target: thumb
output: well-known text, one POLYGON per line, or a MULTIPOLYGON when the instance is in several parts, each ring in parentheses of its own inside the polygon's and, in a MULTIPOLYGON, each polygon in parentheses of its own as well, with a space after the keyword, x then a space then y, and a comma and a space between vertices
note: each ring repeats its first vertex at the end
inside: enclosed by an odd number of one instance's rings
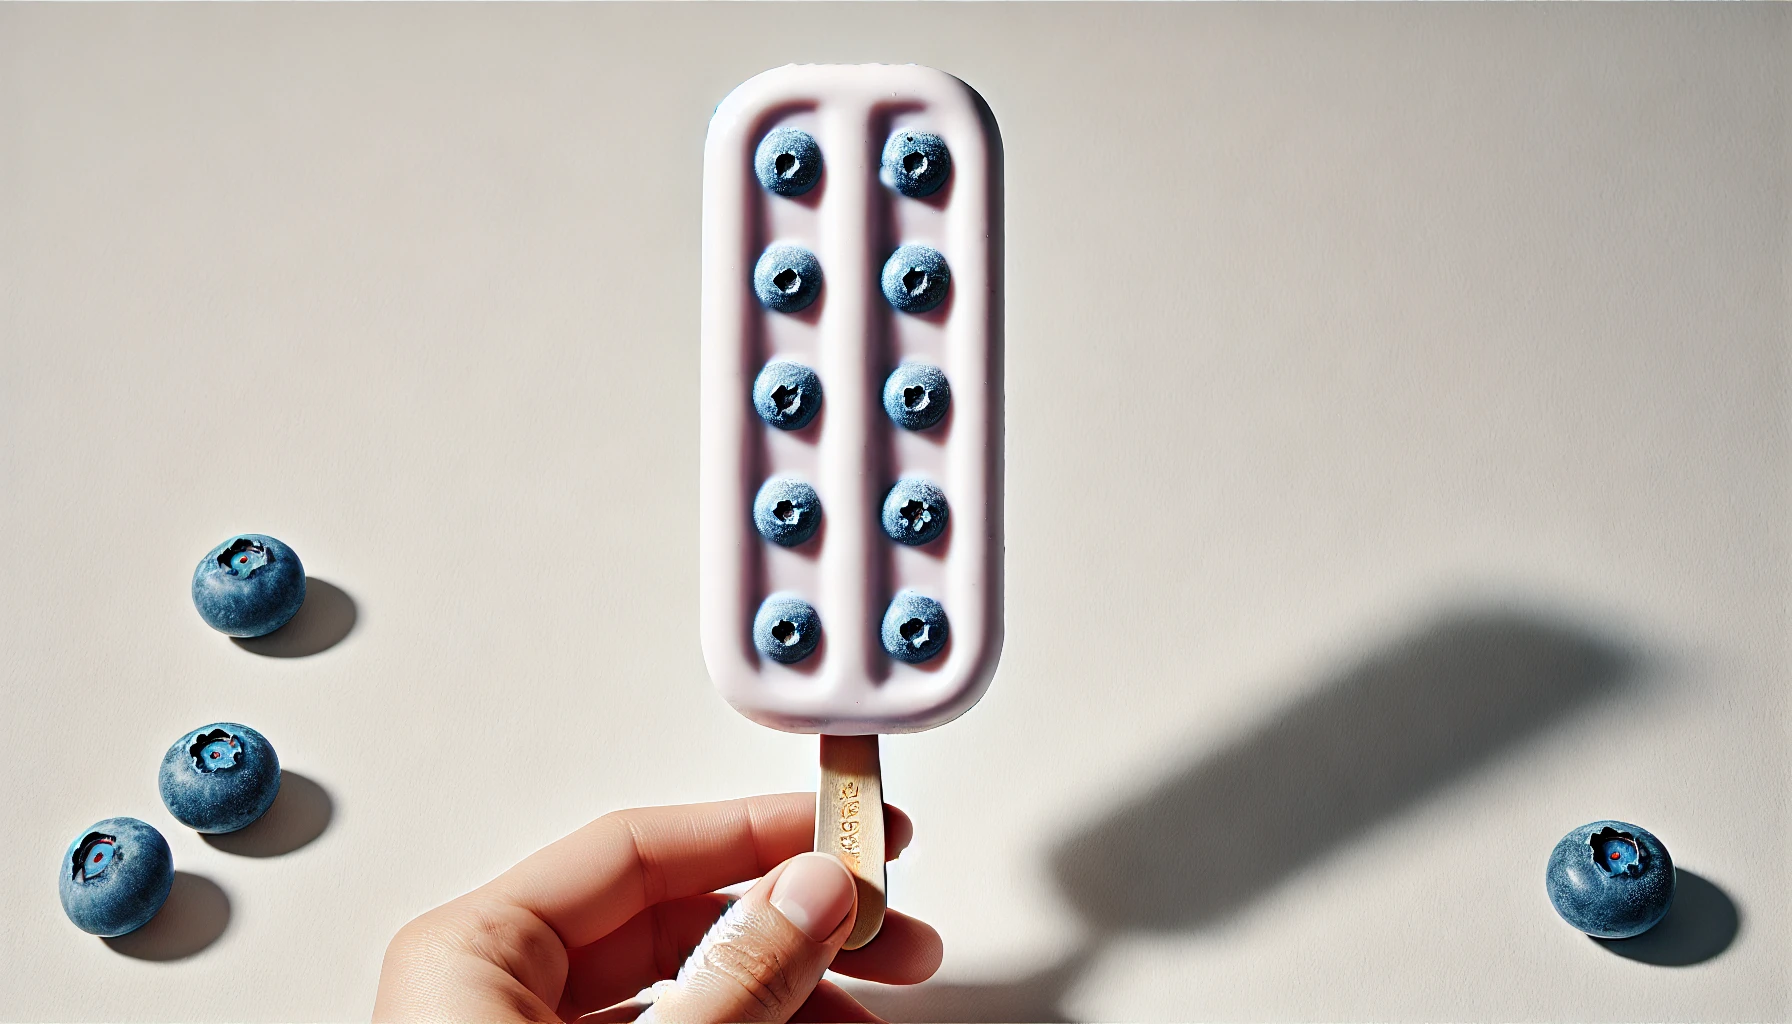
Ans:
POLYGON ((709 1024, 713 1022, 785 1021, 803 1005, 849 934, 856 908, 856 884, 839 859, 821 853, 804 853, 782 863, 731 906, 711 928, 683 965, 674 983, 664 989, 640 1021, 658 1024, 709 1024))

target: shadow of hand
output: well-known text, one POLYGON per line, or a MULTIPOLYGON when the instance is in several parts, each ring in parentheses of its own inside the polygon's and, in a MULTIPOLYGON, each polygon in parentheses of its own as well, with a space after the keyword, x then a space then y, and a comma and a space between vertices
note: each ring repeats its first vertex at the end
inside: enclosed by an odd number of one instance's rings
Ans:
POLYGON ((1196 930, 1235 912, 1336 847, 1368 831, 1429 793, 1486 763, 1512 744, 1628 682, 1635 656, 1566 625, 1498 609, 1446 617, 1349 668, 1247 735, 1195 762, 1064 840, 1052 860, 1062 888, 1085 920, 1101 931, 1196 930))

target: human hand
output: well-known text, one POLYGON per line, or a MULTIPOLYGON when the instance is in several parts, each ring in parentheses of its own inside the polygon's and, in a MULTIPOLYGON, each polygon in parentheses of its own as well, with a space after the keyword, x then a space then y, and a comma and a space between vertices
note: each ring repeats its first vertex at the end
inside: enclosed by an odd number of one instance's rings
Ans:
MULTIPOLYGON (((870 981, 907 985, 928 979, 942 961, 942 942, 930 925, 889 910, 876 940, 857 950, 841 951, 856 912, 856 889, 837 858, 812 852, 815 800, 813 794, 782 794, 722 802, 612 812, 534 854, 489 883, 406 924, 387 947, 374 1012, 374 1020, 561 1021, 611 1009, 589 1021, 633 1019, 643 1006, 615 1006, 653 985, 658 997, 644 1017, 659 1023, 792 1020, 875 1021, 879 1019, 821 975, 828 969, 870 981), (739 901, 713 890, 759 877, 739 901)), ((887 849, 894 859, 913 837, 913 825, 903 812, 886 806, 887 849)))

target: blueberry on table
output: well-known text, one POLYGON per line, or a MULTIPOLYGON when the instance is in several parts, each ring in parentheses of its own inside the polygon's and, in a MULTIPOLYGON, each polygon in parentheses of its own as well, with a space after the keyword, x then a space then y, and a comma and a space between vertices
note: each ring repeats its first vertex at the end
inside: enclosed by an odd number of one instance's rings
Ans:
POLYGON ((761 185, 768 191, 781 196, 792 197, 806 193, 819 181, 823 164, 821 150, 813 137, 806 132, 790 128, 778 128, 767 134, 757 148, 754 162, 756 175, 761 185))
POLYGON ((882 620, 881 637, 884 648, 890 656, 905 663, 918 664, 933 658, 944 648, 949 637, 949 624, 944 610, 938 601, 912 590, 898 591, 892 600, 882 620))
POLYGON ((880 175, 887 185, 904 196, 920 198, 930 195, 939 189, 950 175, 951 161, 947 145, 939 136, 925 132, 902 131, 894 134, 888 139, 882 153, 882 166, 880 175))
POLYGON ((71 921, 83 931, 106 938, 130 933, 149 921, 164 904, 172 887, 174 874, 172 853, 164 837, 149 824, 131 817, 114 817, 95 823, 71 843, 60 861, 59 892, 63 909, 71 921))
POLYGON ((755 527, 763 538, 784 547, 792 547, 802 544, 813 536, 821 520, 822 510, 819 498, 814 488, 805 482, 790 477, 772 477, 761 486, 754 501, 753 512, 755 527))
POLYGON ((942 254, 929 246, 911 243, 900 246, 888 259, 881 273, 881 288, 889 304, 898 311, 917 314, 932 310, 946 298, 950 281, 950 270, 942 254))
POLYGON ((930 364, 909 362, 901 364, 886 379, 882 398, 885 410, 891 421, 898 426, 911 431, 928 429, 940 421, 949 409, 951 397, 949 383, 943 371, 930 364))
POLYGON ((902 544, 914 546, 927 544, 942 535, 948 521, 949 507, 943 492, 930 481, 917 477, 905 477, 897 481, 887 494, 882 507, 881 522, 884 531, 890 539, 902 544))
POLYGON ((276 539, 265 535, 238 534, 219 545, 200 560, 192 578, 192 596, 199 614, 212 628, 234 637, 254 637, 268 634, 289 622, 305 600, 306 584, 305 570, 293 549, 276 539))
POLYGON ((785 430, 798 430, 808 425, 820 409, 823 395, 819 378, 813 369, 793 361, 780 359, 768 362, 756 377, 753 389, 753 403, 758 414, 768 425, 785 430))
POLYGON ((768 310, 785 313, 799 312, 813 303, 819 294, 823 281, 821 266, 815 255, 803 247, 787 244, 774 244, 766 249, 757 261, 753 274, 753 285, 760 303, 768 310))
POLYGON ((783 664, 793 664, 802 660, 814 651, 821 634, 821 623, 815 609, 805 601, 787 594, 773 594, 764 600, 754 619, 752 634, 755 646, 765 657, 783 664))
POLYGON ((1666 914, 1675 892, 1675 870, 1666 848, 1647 830, 1621 821, 1607 820, 1583 825, 1564 836, 1551 852, 1546 872, 1546 887, 1550 900, 1561 917, 1576 929, 1595 937, 1610 939, 1634 937, 1654 926, 1666 914))
POLYGON ((237 831, 259 818, 272 805, 280 787, 281 771, 276 751, 259 731, 234 723, 216 723, 193 730, 176 741, 164 756, 159 773, 159 794, 170 813, 183 824, 202 833, 218 834, 237 831))

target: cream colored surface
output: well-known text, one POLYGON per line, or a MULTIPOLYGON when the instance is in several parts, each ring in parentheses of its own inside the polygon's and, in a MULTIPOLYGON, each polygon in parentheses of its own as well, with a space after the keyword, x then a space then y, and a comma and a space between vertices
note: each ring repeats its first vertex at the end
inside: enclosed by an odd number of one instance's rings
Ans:
POLYGON ((785 61, 918 61, 956 73, 984 94, 1004 128, 1007 163, 1007 647, 987 699, 949 727, 884 741, 886 795, 915 815, 919 837, 890 873, 892 905, 936 922, 949 944, 941 979, 919 993, 868 993, 886 1014, 941 1019, 1784 1019, 1788 1012, 1788 348, 1788 8, 1784 6, 1100 6, 0 6, 0 641, 5 675, 0 730, 0 1018, 322 1021, 368 1013, 382 944, 398 925, 608 808, 813 786, 816 741, 754 726, 719 700, 704 675, 695 630, 699 174, 706 117, 735 83, 785 61), (1561 832, 1605 815, 1643 823, 1740 910, 1740 930, 1714 959, 1674 968, 1628 960, 1570 932, 1543 898, 1542 864, 1561 832), (183 729, 218 718, 257 725, 333 814, 321 836, 279 857, 245 857, 176 828, 155 795, 156 759, 183 729), (77 829, 107 814, 137 814, 168 832, 198 929, 228 900, 228 927, 187 959, 146 962, 73 930, 53 895, 56 859, 77 829), (192 563, 233 529, 273 532, 355 603, 353 632, 310 658, 263 657, 205 629, 186 598, 192 563))

